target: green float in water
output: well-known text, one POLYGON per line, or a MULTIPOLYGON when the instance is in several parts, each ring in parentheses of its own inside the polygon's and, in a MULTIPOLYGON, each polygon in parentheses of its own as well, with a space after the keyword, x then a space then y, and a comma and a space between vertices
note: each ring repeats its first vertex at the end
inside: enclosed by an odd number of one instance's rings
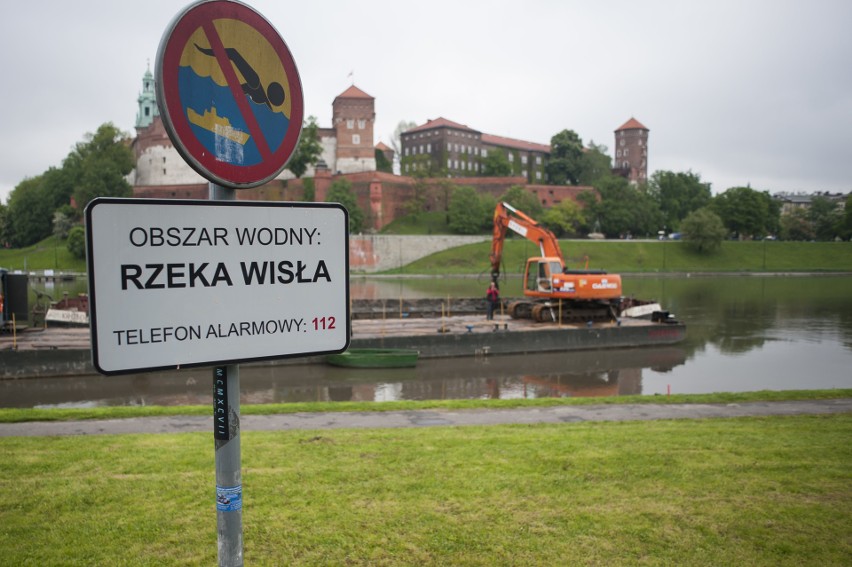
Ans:
POLYGON ((350 349, 339 354, 326 355, 325 359, 328 364, 344 367, 365 368, 399 368, 416 366, 420 351, 409 349, 350 349))

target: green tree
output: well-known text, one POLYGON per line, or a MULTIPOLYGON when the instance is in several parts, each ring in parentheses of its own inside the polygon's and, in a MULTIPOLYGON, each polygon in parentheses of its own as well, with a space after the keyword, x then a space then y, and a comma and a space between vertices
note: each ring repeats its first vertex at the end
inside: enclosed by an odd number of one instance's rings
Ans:
POLYGON ((759 192, 747 187, 734 187, 713 198, 711 204, 712 209, 718 214, 729 231, 736 234, 738 238, 753 237, 760 237, 777 232, 779 226, 780 204, 776 201, 766 192, 759 192))
POLYGON ((418 219, 421 213, 425 211, 429 187, 426 174, 423 170, 417 170, 414 176, 414 182, 411 186, 412 191, 410 196, 406 201, 403 206, 406 215, 411 216, 414 220, 418 219))
POLYGON ((583 166, 583 144, 579 136, 572 130, 564 130, 551 137, 551 154, 545 169, 548 179, 548 183, 554 185, 578 184, 583 166))
POLYGON ((86 253, 85 230, 83 227, 78 225, 70 229, 66 243, 66 246, 69 252, 76 258, 85 258, 86 253))
POLYGON ((286 168, 299 178, 306 172, 309 166, 313 166, 317 164, 322 154, 322 148, 319 137, 317 120, 315 116, 311 116, 304 122, 298 145, 287 164, 286 168))
POLYGON ((780 216, 780 235, 783 240, 802 241, 807 241, 815 239, 815 234, 809 214, 805 209, 797 208, 780 216))
POLYGON ((681 223, 681 231, 688 246, 699 253, 708 253, 720 250, 722 242, 727 234, 727 230, 718 215, 707 207, 690 212, 681 223))
POLYGON ((844 210, 844 218, 841 230, 841 237, 845 240, 852 238, 852 193, 849 193, 846 200, 844 210))
POLYGON ((611 174, 612 166, 611 159, 607 154, 607 147, 604 145, 597 145, 592 141, 590 141, 589 148, 582 154, 581 165, 577 180, 577 185, 594 186, 598 180, 611 174))
POLYGON ((490 149, 487 154, 482 160, 483 174, 485 176, 502 177, 511 175, 512 171, 512 167, 507 158, 505 153, 501 150, 495 149, 490 149))
POLYGON ((609 237, 618 237, 628 235, 647 235, 656 234, 663 226, 662 216, 656 202, 646 192, 632 187, 626 179, 620 176, 610 175, 599 180, 595 187, 598 192, 585 191, 578 196, 578 200, 584 205, 588 228, 592 228, 598 222, 600 231, 609 237))
POLYGON ((508 203, 538 221, 543 212, 543 207, 535 195, 526 190, 522 185, 513 185, 500 197, 500 201, 508 203))
POLYGON ((701 181, 700 175, 688 172, 657 171, 651 175, 648 185, 648 192, 657 203, 663 216, 663 221, 667 227, 674 230, 679 227, 680 221, 684 219, 691 213, 709 205, 712 198, 710 184, 701 181))
POLYGON ((54 211, 52 223, 53 227, 53 234, 60 239, 64 239, 68 237, 68 234, 71 229, 76 223, 76 213, 71 205, 64 205, 54 211))
POLYGON ((302 201, 307 202, 312 202, 316 199, 315 192, 315 182, 313 178, 307 178, 303 180, 303 190, 302 201))
POLYGON ((465 186, 455 187, 450 199, 448 215, 448 226, 454 233, 463 234, 477 234, 482 230, 483 216, 482 203, 476 191, 473 187, 465 186))
POLYGON ((497 206, 498 201, 495 197, 488 193, 479 194, 480 209, 482 213, 481 219, 481 229, 485 231, 490 231, 493 227, 493 220, 494 212, 497 206))
POLYGON ((374 153, 376 162, 376 167, 377 171, 389 173, 393 173, 393 167, 392 163, 388 160, 383 151, 377 148, 374 153))
POLYGON ((1 202, 0 203, 0 247, 5 247, 11 245, 9 239, 8 212, 8 207, 1 202))
POLYGON ((823 196, 816 196, 811 200, 811 204, 809 210, 809 216, 813 227, 815 238, 821 241, 828 241, 833 240, 840 235, 844 219, 843 213, 837 203, 823 196))
POLYGON ((350 233, 361 233, 365 227, 366 216, 362 210, 358 205, 356 196, 352 190, 351 184, 346 178, 341 178, 332 182, 327 193, 326 202, 337 202, 344 206, 349 212, 349 229, 350 233))
POLYGON ((125 178, 133 169, 135 165, 134 155, 127 142, 128 136, 111 123, 105 123, 99 127, 95 133, 86 134, 83 142, 79 142, 63 162, 62 174, 68 176, 73 186, 73 197, 79 213, 91 200, 97 197, 128 197, 132 195, 132 187, 125 178))
POLYGON ((33 244, 49 236, 52 231, 52 215, 51 200, 45 188, 44 175, 33 178, 26 179, 15 187, 8 197, 7 220, 7 230, 8 242, 14 247, 21 247, 33 244))
POLYGON ((542 216, 541 222, 558 236, 574 237, 578 235, 580 230, 586 223, 583 210, 578 203, 570 199, 566 199, 545 211, 542 216))

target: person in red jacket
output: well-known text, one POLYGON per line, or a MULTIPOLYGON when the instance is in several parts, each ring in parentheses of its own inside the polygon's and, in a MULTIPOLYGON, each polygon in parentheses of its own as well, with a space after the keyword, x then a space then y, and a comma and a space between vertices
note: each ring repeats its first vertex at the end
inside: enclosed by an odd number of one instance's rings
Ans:
POLYGON ((492 281, 486 293, 486 298, 488 306, 487 317, 488 320, 492 320, 494 312, 499 304, 499 291, 495 283, 492 281))

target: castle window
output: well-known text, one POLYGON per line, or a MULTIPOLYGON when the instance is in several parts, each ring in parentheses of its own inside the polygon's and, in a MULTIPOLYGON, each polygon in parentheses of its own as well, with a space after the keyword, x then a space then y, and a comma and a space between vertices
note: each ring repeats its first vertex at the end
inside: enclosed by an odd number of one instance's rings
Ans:
POLYGON ((352 137, 352 141, 353 145, 359 145, 361 141, 360 136, 361 135, 355 134, 352 137))
POLYGON ((347 119, 346 122, 347 129, 353 129, 354 127, 354 119, 347 119))
POLYGON ((366 125, 366 120, 365 120, 361 119, 363 120, 358 120, 358 128, 361 129, 365 129, 366 125))
POLYGON ((483 158, 488 156, 488 150, 484 148, 483 147, 481 154, 483 158))
POLYGON ((627 148, 625 148, 623 152, 624 157, 627 157, 628 155, 629 149, 627 148))
POLYGON ((522 164, 527 164, 527 157, 528 156, 524 155, 522 157, 521 155, 521 160, 522 164))
POLYGON ((514 160, 514 154, 510 153, 508 155, 508 160, 509 162, 513 162, 514 160))
POLYGON ((426 151, 429 153, 431 153, 431 143, 427 143, 426 147, 426 151))
POLYGON ((522 175, 523 177, 527 177, 527 170, 522 170, 522 175))
POLYGON ((447 167, 448 169, 452 168, 452 161, 453 160, 449 159, 447 161, 447 167))
MULTIPOLYGON (((542 161, 541 160, 541 156, 536 156, 536 160, 535 161, 537 165, 541 165, 542 161)), ((540 178, 540 175, 539 176, 540 178)))
POLYGON ((536 171, 535 174, 536 179, 539 180, 541 179, 541 173, 540 171, 536 171))

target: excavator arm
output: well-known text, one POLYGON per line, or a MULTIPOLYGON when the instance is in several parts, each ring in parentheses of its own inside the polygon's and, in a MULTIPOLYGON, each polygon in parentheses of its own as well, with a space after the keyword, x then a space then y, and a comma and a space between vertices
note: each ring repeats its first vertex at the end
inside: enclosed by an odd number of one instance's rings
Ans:
POLYGON ((492 245, 490 257, 492 281, 496 282, 499 277, 503 251, 506 234, 509 229, 518 234, 539 245, 541 256, 558 258, 564 267, 564 261, 558 241, 553 233, 540 225, 537 221, 505 202, 499 202, 495 208, 493 220, 493 230, 492 245))

